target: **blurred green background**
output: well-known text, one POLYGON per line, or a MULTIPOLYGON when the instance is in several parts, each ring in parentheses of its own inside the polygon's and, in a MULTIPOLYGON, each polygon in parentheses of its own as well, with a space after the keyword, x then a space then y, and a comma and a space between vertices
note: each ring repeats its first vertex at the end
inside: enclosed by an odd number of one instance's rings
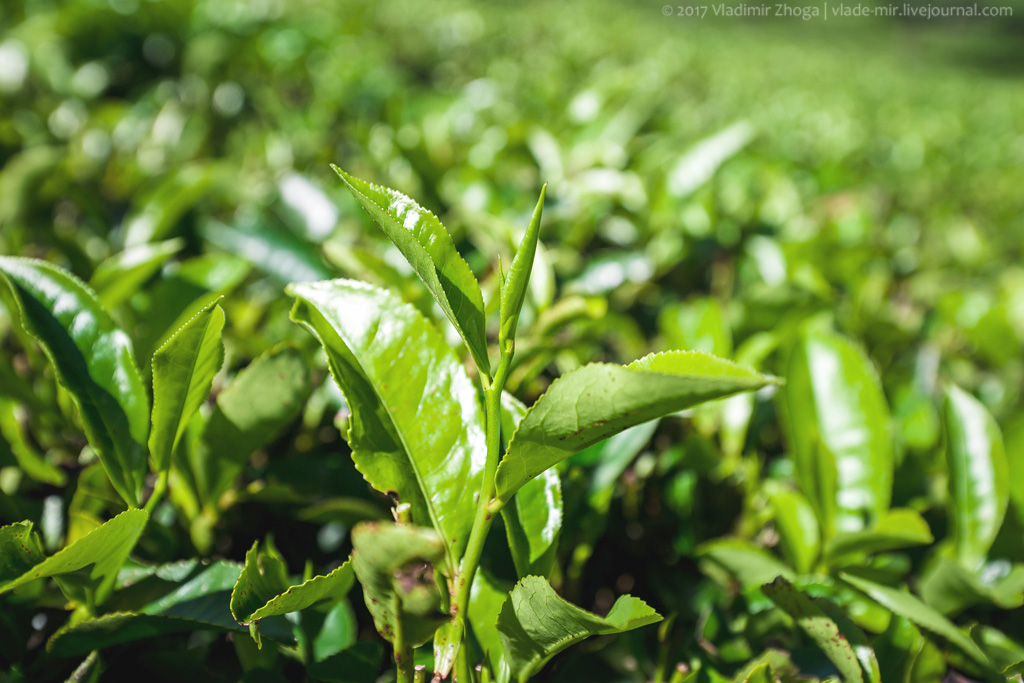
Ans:
MULTIPOLYGON (((951 379, 979 398, 1004 428, 1012 475, 1020 475, 1024 430, 1024 4, 1006 19, 910 20, 689 19, 665 15, 659 2, 294 1, 0 0, 0 253, 45 258, 89 282, 132 338, 141 360, 196 310, 223 294, 230 371, 282 341, 294 341, 315 357, 309 338, 288 320, 284 283, 344 276, 393 287, 432 314, 422 286, 337 181, 328 163, 409 194, 441 216, 492 298, 497 256, 507 264, 543 183, 549 183, 540 256, 525 317, 538 323, 521 345, 509 388, 530 401, 558 374, 592 360, 628 361, 654 349, 701 348, 785 375, 785 352, 799 329, 835 329, 859 342, 879 370, 893 419, 897 460, 893 504, 921 511, 940 540, 949 520, 937 387, 951 379)), ((793 468, 769 395, 762 394, 739 432, 714 408, 643 434, 618 472, 603 539, 567 513, 558 582, 584 608, 607 609, 614 594, 633 591, 663 612, 680 614, 672 658, 709 655, 724 671, 758 653, 761 634, 737 633, 732 604, 697 569, 698 546, 728 535, 771 547, 772 512, 761 480, 791 481, 793 468)), ((180 529, 144 550, 153 562, 200 554, 241 558, 253 540, 272 530, 295 572, 307 556, 322 564, 339 555, 353 514, 308 506, 343 496, 375 503, 352 468, 332 421, 343 404, 319 365, 301 423, 253 462, 207 536, 180 529)), ((60 418, 34 413, 35 448, 79 481, 82 443, 65 397, 35 389, 60 418)), ((655 659, 657 633, 619 639, 608 671, 581 655, 554 674, 643 681, 655 659)), ((74 486, 10 474, 0 477, 0 522, 40 518, 48 496, 69 503, 74 486)), ((53 384, 39 353, 22 347, 2 312, 4 411, 26 376, 53 384)), ((992 556, 1020 563, 1024 513, 1016 500, 992 556)), ((984 606, 971 616, 1024 640, 1012 614, 984 606)), ((568 509, 574 480, 600 464, 594 452, 563 473, 568 509)), ((927 560, 922 550, 899 576, 917 572, 927 560)))

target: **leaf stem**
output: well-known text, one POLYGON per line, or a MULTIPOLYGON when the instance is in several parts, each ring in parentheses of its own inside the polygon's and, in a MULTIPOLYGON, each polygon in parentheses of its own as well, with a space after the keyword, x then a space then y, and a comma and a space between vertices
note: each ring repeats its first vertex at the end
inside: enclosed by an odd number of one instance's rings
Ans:
POLYGON ((163 470, 159 475, 152 492, 144 507, 144 511, 151 514, 162 499, 167 489, 168 483, 168 474, 169 470, 163 470))
MULTIPOLYGON (((393 643, 394 651, 394 658, 397 670, 396 683, 414 683, 415 670, 414 653, 414 648, 406 642, 403 626, 401 619, 397 619, 393 643)), ((393 605, 394 613, 399 615, 399 602, 396 594, 393 605)))
POLYGON ((487 455, 476 513, 465 552, 456 579, 453 618, 462 625, 463 641, 458 652, 456 662, 456 673, 459 683, 471 683, 474 679, 469 650, 466 646, 466 619, 473 580, 481 558, 485 541, 497 510, 491 505, 495 489, 494 479, 500 453, 501 397, 515 348, 509 339, 501 347, 498 367, 491 383, 484 382, 487 455))

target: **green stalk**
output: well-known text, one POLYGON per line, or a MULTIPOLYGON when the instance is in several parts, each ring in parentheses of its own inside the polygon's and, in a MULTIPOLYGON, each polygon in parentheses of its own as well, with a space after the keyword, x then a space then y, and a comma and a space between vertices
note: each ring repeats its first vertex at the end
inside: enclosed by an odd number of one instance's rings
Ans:
POLYGON ((151 515, 156 506, 162 499, 167 489, 168 483, 168 476, 169 470, 164 470, 158 475, 158 479, 150 496, 144 507, 145 511, 151 515))
MULTIPOLYGON (((394 652, 394 656, 397 672, 396 679, 396 683, 414 683, 415 672, 414 655, 413 647, 406 643, 400 618, 396 623, 395 633, 393 642, 394 652)), ((395 615, 399 613, 399 608, 398 599, 396 595, 394 602, 395 615)))
MULTIPOLYGON (((466 621, 472 584, 480 561, 487 535, 497 511, 490 504, 494 496, 495 486, 494 479, 500 453, 501 396, 513 356, 513 344, 507 341, 501 348, 499 363, 492 383, 484 381, 487 455, 475 518, 458 573, 454 599, 454 617, 460 624, 462 634, 467 634, 466 621)), ((474 680, 473 669, 464 635, 463 645, 459 649, 456 660, 456 673, 459 683, 470 683, 474 680)))

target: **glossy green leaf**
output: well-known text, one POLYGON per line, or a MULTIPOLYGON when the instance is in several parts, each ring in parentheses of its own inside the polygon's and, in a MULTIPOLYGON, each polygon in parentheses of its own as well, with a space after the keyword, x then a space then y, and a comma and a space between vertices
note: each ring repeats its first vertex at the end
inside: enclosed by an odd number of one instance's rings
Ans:
MULTIPOLYGON (((780 577, 762 587, 763 592, 782 610, 795 620, 802 630, 810 637, 832 662, 846 683, 862 683, 865 679, 860 659, 853 645, 834 620, 813 600, 784 578, 780 577)), ((873 669, 874 676, 869 675, 868 680, 877 683, 877 662, 873 669)), ((875 659, 872 651, 870 659, 875 659)))
MULTIPOLYGON (((521 577, 531 574, 547 576, 553 568, 554 551, 563 520, 563 504, 559 474, 553 469, 549 469, 523 486, 501 512, 517 574, 521 577)), ((526 406, 507 393, 502 395, 502 437, 506 443, 514 431, 515 426, 526 412, 526 406)))
POLYGON ((247 553, 243 567, 232 590, 230 601, 230 611, 235 620, 249 626, 251 635, 260 648, 261 643, 258 619, 253 619, 253 615, 259 610, 264 608, 271 600, 280 596, 286 591, 290 583, 286 564, 269 538, 261 551, 257 540, 247 553))
POLYGON ((482 372, 489 373, 483 300, 479 286, 471 270, 457 250, 450 235, 435 215, 402 193, 357 179, 337 167, 332 166, 362 206, 378 224, 411 265, 466 343, 475 362, 482 372))
POLYGON ((927 523, 917 512, 907 509, 894 509, 884 513, 870 529, 837 534, 828 544, 826 552, 831 561, 854 554, 871 554, 930 544, 934 539, 927 523))
POLYGON ((496 496, 506 503, 525 483, 545 470, 584 448, 635 425, 691 407, 705 401, 759 388, 771 383, 772 379, 730 362, 699 352, 675 351, 650 355, 628 365, 591 364, 562 376, 554 382, 521 420, 496 473, 496 496))
POLYGON ((986 668, 990 665, 986 656, 968 636, 942 615, 910 593, 892 588, 863 577, 855 575, 847 571, 840 574, 841 579, 861 591, 887 609, 911 621, 918 626, 944 638, 959 648, 976 662, 986 668))
POLYGON ((224 353, 221 335, 224 324, 224 313, 218 305, 212 305, 203 310, 170 337, 155 353, 152 360, 153 392, 152 428, 149 441, 149 447, 156 471, 163 472, 170 466, 171 456, 185 431, 189 421, 209 395, 214 377, 223 363, 224 353))
POLYGON ((218 395, 215 409, 207 422, 198 447, 192 455, 192 467, 201 499, 207 504, 212 504, 231 486, 254 451, 271 441, 298 417, 312 389, 308 368, 300 351, 292 346, 280 346, 268 351, 239 373, 227 388, 218 395))
POLYGON ((106 308, 113 308, 138 291, 145 282, 156 273, 165 262, 184 247, 185 243, 183 239, 177 238, 162 242, 150 244, 141 244, 127 249, 106 259, 97 266, 89 282, 90 287, 94 290, 101 305, 106 308))
POLYGON ((381 493, 396 493, 400 502, 411 504, 414 523, 435 528, 447 544, 447 569, 454 569, 466 542, 475 512, 473 497, 465 492, 479 490, 486 452, 485 436, 476 388, 438 331, 414 308, 387 292, 359 282, 339 280, 290 286, 288 292, 297 299, 291 318, 306 325, 325 347, 333 376, 345 395, 352 414, 347 437, 356 466, 370 484, 381 493))
POLYGON ((33 525, 29 520, 0 527, 0 591, 6 583, 15 579, 24 574, 41 562, 45 557, 39 538, 33 531, 33 525))
POLYGON ((433 646, 434 660, 433 671, 435 675, 445 679, 451 671, 455 663, 455 659, 464 639, 463 622, 456 620, 451 620, 443 623, 438 627, 433 636, 433 646))
POLYGON ((321 603, 338 601, 346 596, 355 581, 351 561, 346 562, 328 574, 314 577, 297 585, 289 585, 286 567, 275 548, 268 542, 266 551, 259 552, 257 541, 247 554, 245 563, 232 592, 231 601, 232 616, 241 624, 248 625, 259 645, 259 621, 265 618, 300 611, 321 603))
POLYGON ((436 630, 447 618, 441 609, 443 603, 440 591, 434 579, 434 566, 443 560, 445 548, 442 538, 431 529, 420 527, 404 526, 383 522, 363 522, 354 528, 352 534, 353 551, 352 565, 363 590, 365 601, 379 633, 387 640, 396 645, 396 651, 402 646, 419 646, 431 638, 436 630))
POLYGON ((955 385, 951 385, 947 389, 943 412, 946 436, 946 459, 949 473, 952 531, 952 537, 958 559, 971 569, 983 561, 1002 524, 1009 501, 1009 467, 999 428, 994 419, 979 401, 955 385))
POLYGON ((889 412, 878 376, 866 355, 850 341, 838 335, 811 331, 804 334, 791 354, 784 393, 785 421, 801 490, 816 508, 828 538, 836 531, 860 531, 888 508, 892 489, 894 458, 891 440, 889 412))
MULTIPOLYGON (((19 575, 0 584, 0 593, 8 592, 40 578, 56 577, 69 599, 78 602, 99 604, 104 601, 114 584, 119 570, 138 540, 148 520, 148 514, 140 509, 131 509, 120 514, 78 540, 26 570, 19 575)), ((23 555, 16 562, 23 564, 28 555, 23 555)))
POLYGON ((86 434, 116 490, 130 506, 137 506, 146 469, 145 445, 149 426, 149 400, 137 368, 130 339, 117 327, 89 289, 76 278, 47 262, 0 256, 0 278, 15 301, 25 328, 38 340, 79 409, 86 434))
POLYGON ((500 340, 514 340, 518 321, 525 298, 537 251, 546 185, 541 190, 540 196, 530 223, 519 247, 510 265, 501 290, 500 309, 500 340))
POLYGON ((780 537, 782 549, 788 561, 799 574, 809 573, 818 557, 821 543, 819 527, 813 509, 807 501, 799 492, 780 489, 771 493, 769 497, 774 513, 774 522, 780 537))
POLYGON ((497 623, 500 638, 513 679, 520 683, 527 680, 544 666, 552 657, 570 646, 591 636, 622 633, 659 621, 663 618, 641 600, 630 596, 620 596, 604 618, 574 606, 557 595, 546 579, 539 577, 526 577, 516 584, 502 608, 497 623))
MULTIPOLYGON (((204 630, 244 633, 244 628, 233 619, 229 607, 230 596, 242 566, 236 562, 218 561, 207 565, 195 562, 178 563, 145 569, 176 583, 173 589, 148 603, 134 607, 129 611, 119 611, 77 622, 71 622, 56 632, 47 644, 47 649, 58 656, 75 656, 97 649, 103 649, 148 638, 157 638, 166 635, 204 630)), ((293 641, 290 626, 283 621, 271 620, 263 627, 263 636, 278 642, 289 644, 293 641)))

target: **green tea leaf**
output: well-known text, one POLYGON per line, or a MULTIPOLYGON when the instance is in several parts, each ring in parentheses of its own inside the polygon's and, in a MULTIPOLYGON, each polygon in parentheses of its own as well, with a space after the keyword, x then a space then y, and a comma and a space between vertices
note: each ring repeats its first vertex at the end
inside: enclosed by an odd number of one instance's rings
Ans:
POLYGON ((501 675, 503 671, 507 674, 507 665, 503 656, 503 648, 499 633, 495 626, 502 608, 512 587, 511 583, 504 582, 492 575, 484 568, 480 568, 476 573, 471 591, 469 610, 469 620, 473 633, 483 652, 485 659, 498 680, 509 680, 501 675))
MULTIPOLYGON (((501 512, 517 574, 521 577, 531 574, 547 576, 553 568, 554 550, 561 527, 563 516, 563 504, 559 474, 553 469, 549 469, 523 486, 501 512)), ((523 404, 506 392, 502 397, 502 436, 506 444, 527 409, 523 404)))
POLYGON ((804 334, 791 354, 784 393, 785 421, 801 490, 817 510, 828 539, 836 531, 859 531, 888 509, 892 489, 894 458, 891 441, 889 412, 878 376, 866 355, 849 341, 838 335, 810 331, 804 334), (827 473, 834 470, 834 479, 827 473))
POLYGON ((398 649, 400 645, 416 647, 426 642, 448 617, 441 611, 442 601, 440 591, 434 579, 434 566, 444 558, 445 545, 440 536, 429 528, 404 526, 382 522, 363 522, 354 528, 352 534, 353 551, 352 566, 363 589, 365 601, 379 633, 398 649))
POLYGON ((201 499, 208 505, 214 503, 233 483, 254 451, 271 441, 298 417, 312 390, 308 368, 300 351, 290 345, 270 349, 237 375, 228 387, 218 395, 215 409, 207 422, 198 447, 192 455, 192 467, 201 499))
POLYGON ((224 323, 224 313, 218 305, 211 305, 203 310, 170 337, 155 353, 152 360, 153 392, 152 428, 149 441, 149 447, 156 471, 163 472, 170 466, 171 456, 186 429, 188 422, 209 395, 213 379, 223 363, 224 353, 221 335, 224 323))
POLYGON ((780 537, 782 549, 788 561, 798 573, 803 574, 810 572, 820 552, 820 530, 813 510, 808 502, 799 492, 780 489, 769 494, 769 498, 774 512, 774 522, 780 537))
POLYGON ((378 224, 405 257, 422 280, 466 343, 475 362, 482 372, 489 373, 490 369, 487 351, 483 299, 479 286, 471 270, 457 250, 450 235, 435 215, 402 193, 357 179, 336 166, 331 166, 352 192, 360 204, 378 224))
POLYGON ((19 467, 24 474, 38 481, 57 486, 63 486, 67 478, 64 471, 49 461, 44 454, 38 452, 31 442, 29 431, 19 418, 20 403, 0 397, 0 437, 5 441, 19 467))
POLYGON ((282 589, 281 578, 285 586, 289 583, 285 566, 270 543, 266 552, 259 554, 257 542, 247 554, 245 563, 232 592, 231 608, 233 616, 241 624, 250 626, 250 631, 254 634, 259 645, 259 621, 265 618, 300 611, 321 603, 338 601, 346 597, 354 582, 354 571, 349 560, 328 574, 313 577, 303 583, 282 589))
POLYGON ((986 669, 990 667, 989 659, 968 636, 950 621, 910 593, 892 588, 846 571, 840 573, 840 578, 855 588, 861 591, 887 609, 911 621, 918 626, 944 638, 955 645, 976 662, 986 669))
MULTIPOLYGON (((131 609, 69 623, 54 634, 47 645, 47 650, 60 657, 80 655, 95 649, 103 649, 148 638, 158 638, 165 635, 198 631, 214 631, 244 633, 244 628, 235 621, 229 609, 230 596, 242 566, 236 562, 220 561, 209 564, 191 563, 160 566, 146 569, 177 584, 172 590, 150 602, 131 609)), ((263 627, 263 635, 277 642, 290 644, 294 641, 289 624, 271 620, 263 627)))
POLYGON ((728 539, 719 539, 704 544, 698 550, 698 556, 704 560, 712 562, 737 580, 744 589, 754 588, 773 581, 780 576, 788 580, 794 580, 796 576, 794 571, 764 549, 740 540, 728 539))
POLYGON ((743 679, 743 683, 775 683, 775 678, 772 676, 769 665, 766 663, 758 666, 753 670, 743 679))
MULTIPOLYGON (((148 520, 148 514, 140 509, 130 509, 113 518, 88 534, 49 557, 39 562, 19 575, 0 584, 0 593, 8 592, 39 578, 57 577, 62 589, 70 600, 82 603, 99 604, 103 602, 113 586, 119 570, 138 540, 148 520)), ((22 552, 18 560, 5 560, 22 566, 28 557, 36 557, 34 547, 26 553, 22 552)))
POLYGON ((800 627, 818 646, 835 666, 846 683, 862 683, 864 679, 862 668, 856 651, 834 620, 827 615, 818 604, 781 576, 761 588, 764 594, 782 610, 794 619, 800 627))
POLYGON ((38 537, 33 531, 33 524, 29 520, 0 527, 0 591, 6 583, 26 573, 45 558, 41 543, 38 537))
POLYGON ((894 509, 885 512, 871 529, 859 531, 839 533, 828 544, 826 553, 831 562, 851 554, 872 554, 932 543, 934 539, 927 523, 917 512, 907 509, 894 509))
POLYGON ((264 550, 260 552, 259 541, 255 542, 246 555, 245 562, 231 593, 230 608, 232 616, 240 623, 249 625, 251 635, 260 648, 261 644, 258 620, 253 618, 254 613, 266 606, 271 600, 280 596, 286 591, 290 583, 287 571, 287 566, 270 539, 268 539, 264 550))
POLYGON ((90 291, 81 281, 51 264, 29 259, 0 256, 0 278, 13 298, 26 330, 38 340, 79 409, 86 434, 116 490, 131 507, 138 506, 146 464, 144 446, 149 430, 149 400, 135 362, 130 340, 115 324, 90 291))
POLYGON ((1009 467, 1000 431, 994 419, 979 401, 952 383, 947 390, 943 413, 946 435, 946 459, 949 471, 952 536, 958 559, 971 569, 983 562, 1002 524, 1009 501, 1009 467))
POLYGON ((607 615, 602 617, 579 608, 559 597, 545 579, 538 577, 526 577, 516 584, 502 608, 497 623, 500 638, 513 679, 522 683, 542 668, 552 657, 575 643, 594 635, 617 634, 660 621, 663 618, 641 600, 630 596, 620 596, 607 615))
POLYGON ((511 263, 501 290, 500 311, 500 340, 514 340, 519 317, 525 299, 534 261, 537 251, 546 185, 541 189, 541 193, 532 218, 518 250, 511 263))
POLYGON ((629 365, 591 364, 560 377, 530 409, 521 421, 497 470, 496 477, 496 496, 506 503, 527 482, 542 472, 582 449, 637 424, 694 406, 705 401, 759 388, 774 380, 728 361, 699 352, 673 351, 647 356, 629 365))
POLYGON ((1014 609, 1024 605, 1024 565, 1016 564, 1007 574, 990 584, 986 584, 973 572, 967 569, 958 561, 947 557, 939 557, 936 562, 921 573, 918 588, 924 602, 941 613, 952 616, 969 607, 979 604, 992 604, 1004 609, 1014 609))
POLYGON ((307 326, 325 347, 333 376, 345 395, 352 414, 347 438, 357 468, 371 485, 381 493, 396 493, 399 501, 411 504, 414 523, 435 528, 446 542, 448 571, 453 570, 465 546, 476 508, 471 493, 479 490, 486 452, 484 427, 475 387, 439 332, 416 309, 383 290, 351 280, 290 285, 288 292, 297 299, 291 318, 307 326))
POLYGON ((100 304, 107 309, 113 308, 138 291, 144 283, 152 277, 168 259, 183 248, 186 243, 180 237, 171 240, 150 244, 142 244, 129 248, 106 259, 97 266, 89 282, 90 286, 96 293, 100 304))

